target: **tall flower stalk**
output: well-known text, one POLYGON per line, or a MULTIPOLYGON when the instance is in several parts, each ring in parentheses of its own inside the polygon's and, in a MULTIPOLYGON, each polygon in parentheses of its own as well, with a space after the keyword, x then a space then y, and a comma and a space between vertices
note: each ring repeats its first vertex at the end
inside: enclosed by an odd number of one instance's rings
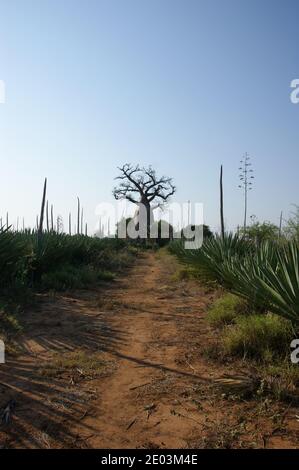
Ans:
POLYGON ((247 152, 246 152, 243 158, 240 162, 241 166, 239 168, 240 173, 239 176, 240 183, 238 187, 243 190, 244 194, 244 232, 246 231, 247 223, 248 198, 248 193, 252 188, 252 181, 254 178, 253 174, 253 170, 251 167, 252 165, 250 161, 250 157, 247 152))

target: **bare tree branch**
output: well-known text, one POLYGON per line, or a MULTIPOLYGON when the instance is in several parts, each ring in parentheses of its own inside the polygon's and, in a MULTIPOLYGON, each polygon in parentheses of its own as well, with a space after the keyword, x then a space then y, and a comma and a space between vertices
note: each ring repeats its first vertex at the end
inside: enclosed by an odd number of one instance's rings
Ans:
POLYGON ((116 178, 114 179, 127 180, 129 181, 139 190, 137 191, 142 192, 142 190, 140 178, 137 177, 135 180, 132 175, 141 171, 142 171, 139 166, 140 165, 136 165, 134 168, 131 164, 126 164, 122 166, 124 167, 118 167, 122 174, 116 178))
POLYGON ((172 182, 172 178, 164 176, 158 178, 155 171, 150 165, 147 169, 138 165, 134 166, 127 163, 121 167, 118 167, 121 173, 116 179, 121 181, 118 187, 114 187, 113 194, 116 199, 127 199, 132 202, 136 203, 142 201, 149 204, 157 198, 161 200, 160 204, 166 201, 175 193, 176 189, 172 182), (133 196, 139 193, 139 201, 133 196))

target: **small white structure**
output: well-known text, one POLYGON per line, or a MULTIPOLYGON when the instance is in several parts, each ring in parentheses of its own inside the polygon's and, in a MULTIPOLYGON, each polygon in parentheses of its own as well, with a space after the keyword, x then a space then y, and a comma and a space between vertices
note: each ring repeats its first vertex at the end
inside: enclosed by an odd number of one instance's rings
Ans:
POLYGON ((5 362, 5 345, 3 341, 4 340, 0 340, 0 364, 4 364, 5 362))
POLYGON ((5 102, 5 82, 2 80, 0 80, 0 104, 4 104, 5 102))

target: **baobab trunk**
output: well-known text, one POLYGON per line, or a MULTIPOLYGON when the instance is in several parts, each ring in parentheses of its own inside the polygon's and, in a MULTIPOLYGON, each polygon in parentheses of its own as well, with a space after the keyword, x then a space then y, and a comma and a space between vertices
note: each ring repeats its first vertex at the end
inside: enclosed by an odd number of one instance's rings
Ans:
POLYGON ((139 230, 142 235, 141 238, 150 238, 151 227, 154 221, 154 217, 152 208, 150 204, 146 199, 142 199, 140 203, 138 204, 138 208, 135 213, 134 218, 135 225, 137 230, 139 230))

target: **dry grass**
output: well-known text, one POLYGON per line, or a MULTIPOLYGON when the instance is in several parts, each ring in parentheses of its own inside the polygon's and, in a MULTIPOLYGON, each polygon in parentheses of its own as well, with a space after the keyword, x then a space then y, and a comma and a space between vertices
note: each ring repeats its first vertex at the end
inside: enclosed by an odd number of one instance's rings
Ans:
POLYGON ((54 355, 51 361, 45 363, 40 366, 39 371, 40 375, 44 377, 59 377, 66 373, 71 373, 83 378, 93 378, 106 375, 110 371, 113 369, 113 363, 104 359, 103 353, 90 353, 83 351, 76 351, 69 353, 65 353, 62 355, 54 355))
POLYGON ((22 327, 16 315, 9 314, 2 309, 0 311, 0 339, 4 342, 5 346, 5 352, 13 356, 14 356, 21 352, 21 348, 18 344, 17 339, 18 335, 22 332, 22 327))
MULTIPOLYGON (((192 440, 189 444, 192 448, 207 449, 224 449, 241 448, 245 447, 245 444, 242 440, 242 434, 245 434, 246 431, 244 422, 238 423, 231 423, 226 420, 224 421, 214 421, 210 423, 205 425, 202 431, 202 435, 197 439, 192 440)), ((246 444, 246 448, 254 447, 254 442, 250 445, 246 444)))

